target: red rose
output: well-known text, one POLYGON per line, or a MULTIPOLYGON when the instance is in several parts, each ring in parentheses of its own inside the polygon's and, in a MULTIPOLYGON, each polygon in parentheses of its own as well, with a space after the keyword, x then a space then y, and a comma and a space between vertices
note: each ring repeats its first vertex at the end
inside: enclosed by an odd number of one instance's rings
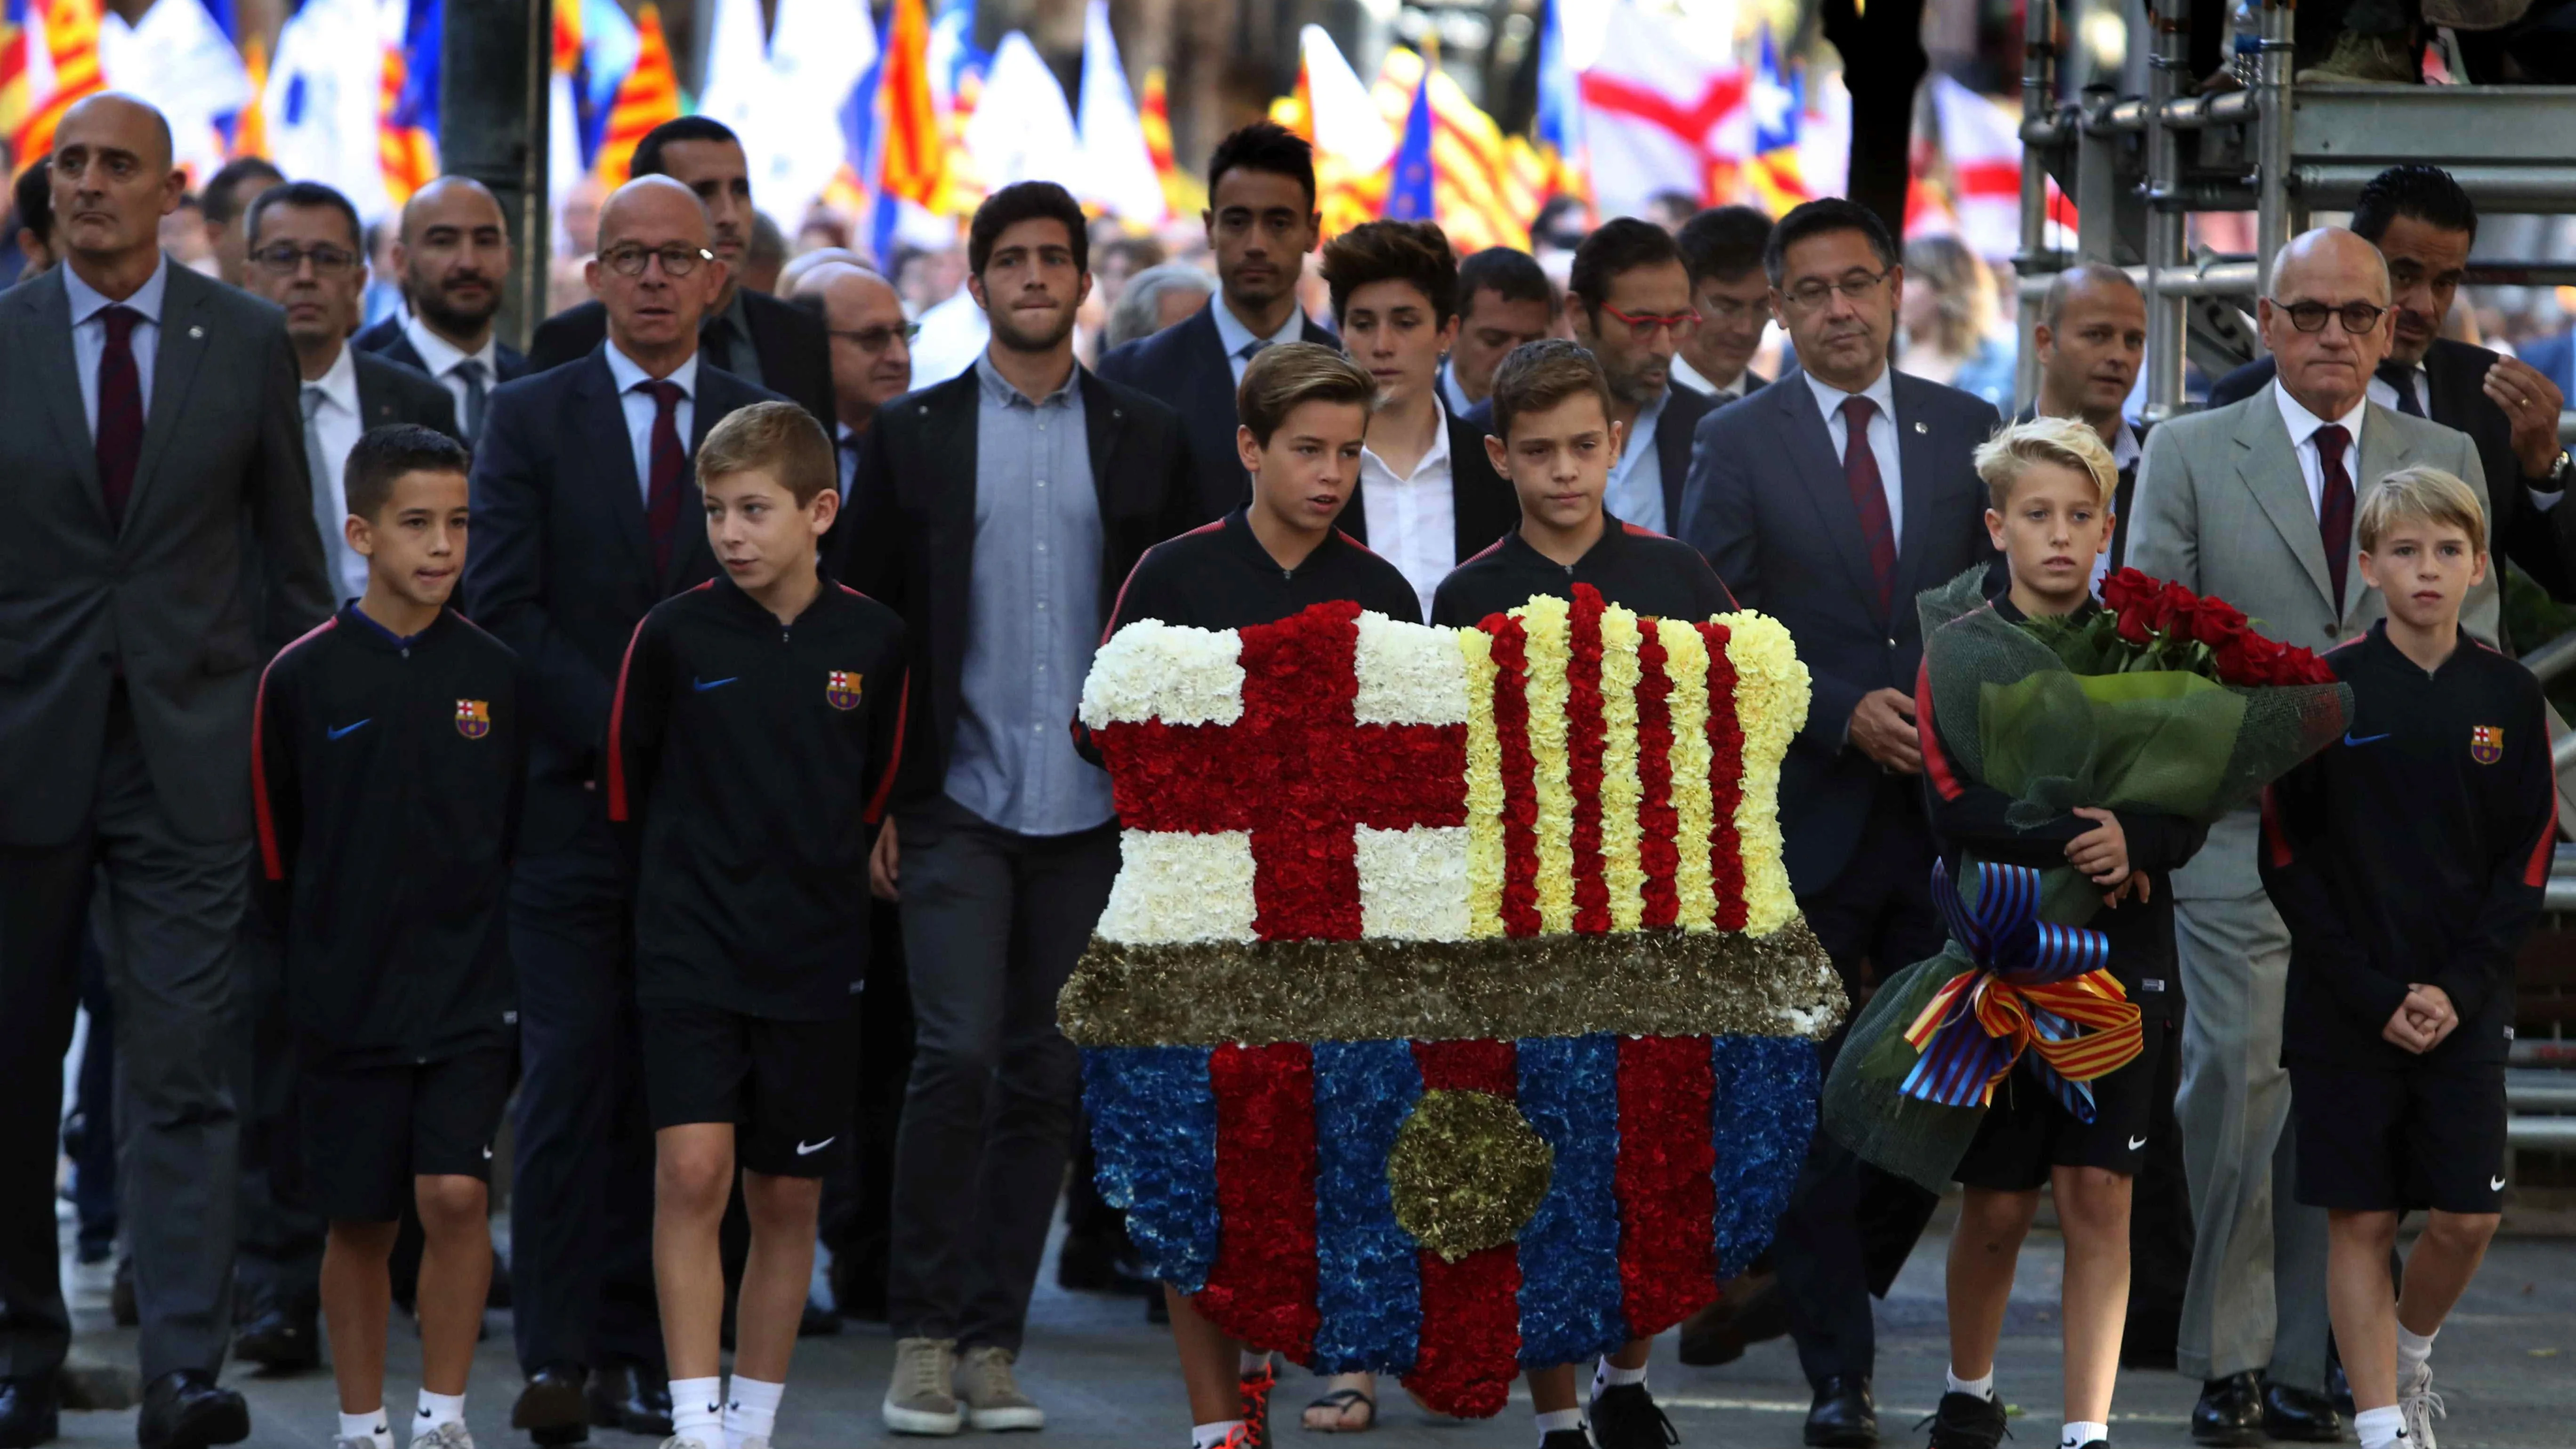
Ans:
POLYGON ((2135 606, 2153 597, 2157 588, 2157 582, 2134 567, 2123 567, 2105 578, 2101 591, 2103 604, 2124 616, 2135 606))
POLYGON ((2192 619, 2192 637, 2201 643, 2215 649, 2247 632, 2248 620, 2242 611, 2218 598, 2204 598, 2192 619))
POLYGON ((2128 644, 2143 646, 2151 641, 2152 629, 2147 608, 2142 605, 2135 605, 2120 609, 2117 618, 2117 631, 2121 639, 2128 644))
POLYGON ((2178 583, 2168 581, 2154 598, 2150 607, 2150 622, 2157 631, 2172 637, 2188 638, 2192 620, 2200 605, 2198 597, 2178 583))

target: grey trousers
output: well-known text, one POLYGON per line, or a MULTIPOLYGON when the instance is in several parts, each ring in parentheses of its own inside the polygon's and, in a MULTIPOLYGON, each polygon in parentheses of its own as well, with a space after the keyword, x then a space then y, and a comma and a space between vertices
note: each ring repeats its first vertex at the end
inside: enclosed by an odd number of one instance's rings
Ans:
MULTIPOLYGON (((2177 899, 2177 957, 2186 1000, 2177 1112, 2195 1224, 2195 1244, 2179 1328, 2176 1366, 2203 1381, 2255 1369, 2288 1386, 2320 1392, 2324 1385, 2329 1328, 2326 1302, 2327 1214, 2295 1202, 2290 1080, 2280 1061, 2289 935, 2267 898, 2259 894, 2236 898, 2177 899)), ((2205 858, 2221 844, 2216 830, 2205 858)), ((2243 879, 2255 874, 2248 858, 2243 879)))
POLYGON ((176 1369, 217 1370, 229 1344, 238 1122, 233 1090, 232 981, 235 933, 243 912, 251 840, 195 841, 181 837, 162 812, 121 693, 110 708, 95 805, 81 833, 58 845, 0 848, 0 1146, 0 1377, 42 1377, 58 1369, 70 1344, 52 1202, 62 1075, 77 999, 77 949, 85 882, 98 873, 105 961, 116 1032, 118 1171, 123 1223, 135 1264, 142 1376, 148 1382, 176 1369))
POLYGON ((945 798, 898 818, 901 917, 918 1040, 895 1151, 888 1296, 890 1326, 898 1337, 955 1338, 964 1346, 1020 1347, 1026 1312, 1066 1165, 1079 1093, 1079 1054, 1056 1027, 1056 999, 1104 909, 1120 857, 1115 824, 1053 838, 1024 836, 993 827, 945 798))

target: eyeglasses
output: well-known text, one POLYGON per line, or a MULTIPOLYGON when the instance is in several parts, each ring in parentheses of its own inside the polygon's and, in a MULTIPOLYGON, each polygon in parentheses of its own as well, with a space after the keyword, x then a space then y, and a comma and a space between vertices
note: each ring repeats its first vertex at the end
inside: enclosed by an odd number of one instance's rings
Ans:
POLYGON ((346 272, 357 264, 358 256, 351 251, 326 244, 303 248, 282 242, 260 249, 253 257, 264 270, 278 276, 289 276, 296 273, 308 258, 317 276, 335 276, 346 272))
POLYGON ((674 278, 688 276, 701 262, 715 260, 715 254, 707 248, 674 244, 656 249, 636 244, 625 244, 600 253, 599 259, 617 274, 630 277, 643 276, 650 260, 659 257, 663 274, 674 278))
POLYGON ((2344 332, 2356 335, 2371 332, 2388 312, 2387 308, 2364 302, 2355 302, 2334 306, 2319 302, 2284 303, 2276 299, 2269 299, 2276 310, 2285 313, 2296 330, 2303 333, 2316 333, 2322 331, 2330 314, 2339 318, 2344 332))
POLYGON ((1641 343, 1648 341, 1658 329, 1669 329, 1676 341, 1692 335, 1702 319, 1697 311, 1688 311, 1672 314, 1631 315, 1604 303, 1601 310, 1629 327, 1634 339, 1641 343))
POLYGON ((909 346, 921 330, 918 324, 908 323, 898 326, 884 326, 861 329, 830 329, 830 337, 850 340, 865 352, 873 354, 882 352, 895 341, 899 339, 909 346))
POLYGON ((1802 311, 1813 311, 1826 305, 1831 294, 1838 291, 1847 301, 1858 303, 1869 297, 1890 275, 1893 268, 1876 273, 1848 276, 1837 282, 1807 281, 1782 293, 1783 300, 1802 311))

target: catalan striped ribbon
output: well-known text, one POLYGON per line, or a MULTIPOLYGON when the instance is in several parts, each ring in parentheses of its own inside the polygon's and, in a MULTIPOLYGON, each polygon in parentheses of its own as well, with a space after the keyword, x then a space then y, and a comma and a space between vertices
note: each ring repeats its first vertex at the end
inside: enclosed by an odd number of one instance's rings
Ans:
POLYGON ((1978 864, 1977 903, 1969 907, 1948 871, 1936 860, 1930 884, 1954 940, 1975 965, 1944 983, 1908 1027, 1904 1037, 1922 1054, 1900 1088, 1911 1097, 1951 1107, 1989 1106, 1994 1087, 2028 1051, 2037 1051, 2038 1075, 2064 1106, 2081 1121, 2091 1122, 2096 1112, 2089 1083, 2133 1061, 2143 1052, 2139 1011, 2107 969, 2109 945, 2102 932, 2040 921, 2041 873, 2031 867, 1978 864))

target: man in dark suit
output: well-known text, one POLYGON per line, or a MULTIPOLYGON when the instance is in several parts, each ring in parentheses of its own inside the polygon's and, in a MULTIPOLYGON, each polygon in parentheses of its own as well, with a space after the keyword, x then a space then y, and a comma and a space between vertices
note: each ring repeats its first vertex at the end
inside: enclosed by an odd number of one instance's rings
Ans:
POLYGON ((1536 260, 1526 251, 1497 246, 1474 253, 1458 264, 1458 333, 1439 371, 1441 404, 1454 417, 1465 417, 1490 398, 1495 371, 1515 348, 1550 335, 1559 311, 1554 286, 1536 260))
POLYGON ((1575 251, 1567 292, 1566 315, 1576 341, 1593 352, 1613 388, 1613 419, 1623 430, 1622 454, 1611 475, 1604 504, 1614 518, 1658 533, 1677 534, 1696 427, 1713 405, 1707 394, 1671 384, 1671 367, 1679 346, 1697 327, 1688 272, 1672 236, 1654 223, 1623 216, 1596 228, 1575 251))
POLYGON ((1769 214, 1755 207, 1735 205, 1703 210, 1688 220, 1674 236, 1690 275, 1693 305, 1700 318, 1694 331, 1682 340, 1673 367, 1675 379, 1723 405, 1764 386, 1767 380, 1748 369, 1772 314, 1762 260, 1771 226, 1769 214))
MULTIPOLYGON (((2473 200, 2446 171, 2417 163, 2391 167, 2369 181, 2355 202, 2350 229, 2377 247, 2388 264, 2394 314, 2393 342, 2367 391, 2371 402, 2466 432, 2477 448, 2494 514, 2489 521, 2494 547, 2557 598, 2576 597, 2576 513, 2557 506, 2575 472, 2557 434, 2563 398, 2559 385, 2529 363, 2438 335, 2457 294, 2477 233, 2473 200)), ((2213 386, 2208 405, 2214 410, 2255 394, 2275 377, 2275 361, 2267 355, 2228 374, 2213 386)))
POLYGON ((1183 421, 1202 518, 1222 517, 1249 498, 1249 481, 1237 454, 1235 391, 1252 354, 1271 343, 1302 340, 1337 347, 1339 339, 1304 316, 1295 297, 1305 255, 1315 249, 1320 231, 1311 145, 1275 123, 1257 120, 1224 138, 1209 159, 1210 205, 1201 218, 1218 267, 1219 294, 1186 321, 1116 349, 1099 360, 1097 376, 1144 393, 1171 408, 1183 421))
MULTIPOLYGON (((1765 259, 1772 304, 1790 331, 1803 371, 1703 420, 1682 515, 1684 538, 1702 550, 1743 603, 1782 620, 1813 677, 1811 709, 1782 769, 1785 861, 1802 910, 1857 999, 1864 961, 1886 976, 1936 952, 1945 937, 1927 888, 1934 851, 1924 814, 1912 691, 1922 653, 1914 596, 1990 559, 1983 522, 1986 498, 1970 455, 2000 424, 1995 409, 1973 396, 1894 371, 1889 355, 1903 279, 1895 243, 1873 211, 1833 198, 1796 207, 1772 230, 1765 259)), ((1804 1431, 1808 1445, 1857 1446, 1875 1442, 1871 1292, 1883 1288, 1930 1213, 1931 1195, 1865 1165, 1820 1137, 1781 1220, 1775 1248, 1781 1291, 1815 1401, 1804 1431)))
POLYGON ((275 309, 169 261, 157 247, 158 225, 183 195, 166 120, 143 102, 108 92, 68 108, 57 130, 49 179, 65 264, 0 297, 0 469, 12 501, 12 524, 0 537, 0 907, 0 1191, 0 1443, 39 1444, 55 1434, 56 1378, 71 1337, 60 1286, 53 1195, 61 1068, 73 1022, 81 916, 94 870, 104 874, 102 934, 122 1071, 120 1176, 139 1295, 144 1402, 137 1433, 146 1449, 238 1442, 250 1432, 243 1398, 215 1382, 229 1337, 238 1118, 231 1089, 234 935, 244 909, 253 831, 248 784, 252 702, 261 661, 330 612, 299 432, 294 354, 275 309))
POLYGON ((2142 292, 2124 270, 2101 263, 2083 263, 2056 274, 2046 294, 2031 339, 2040 377, 2036 400, 2016 421, 2026 421, 2038 414, 2080 419, 2098 433, 2119 467, 2111 548, 2095 563, 2093 586, 2097 592, 2104 577, 2124 564, 2144 429, 2122 412, 2144 360, 2147 312, 2142 292))
POLYGON ((355 336, 354 347, 418 370, 439 382, 451 396, 468 447, 479 441, 490 389, 529 372, 528 359, 496 338, 494 324, 511 264, 511 249, 501 208, 485 185, 467 176, 443 176, 417 191, 404 206, 392 255, 411 309, 407 315, 389 315, 355 336))
POLYGON ((593 786, 615 677, 636 625, 655 603, 714 576, 690 459, 707 430, 735 408, 777 397, 705 364, 698 352, 701 318, 727 285, 701 203, 675 179, 652 175, 627 183, 604 204, 588 282, 601 304, 606 337, 589 355, 505 385, 494 393, 471 484, 476 531, 464 578, 468 611, 530 664, 538 723, 510 905, 511 948, 518 975, 523 1079, 514 1120, 513 1303, 518 1355, 527 1379, 512 1420, 547 1444, 579 1439, 589 1424, 667 1435, 669 1406, 651 1272, 652 1145, 642 1107, 633 1001, 630 881, 593 786))
POLYGON ((898 1362, 881 1412, 896 1432, 953 1434, 961 1427, 1037 1429, 1045 1416, 1016 1386, 1011 1369, 1065 1166, 1078 1090, 1079 1056, 1056 1028, 1055 1001, 1102 910, 1119 860, 1117 824, 1107 775, 1077 757, 1068 728, 1094 648, 1118 590, 1145 549, 1207 519, 1190 475, 1180 421, 1161 403, 1084 371, 1071 354, 1072 317, 1088 290, 1086 225, 1078 203, 1053 182, 1026 182, 997 191, 979 208, 969 233, 970 289, 990 320, 992 342, 970 370, 884 407, 851 494, 862 519, 851 582, 906 618, 911 722, 892 805, 870 872, 879 896, 899 898, 918 1040, 896 1151, 889 1306, 898 1362))
MULTIPOLYGON (((703 316, 699 360, 799 403, 829 430, 835 421, 834 394, 826 328, 807 309, 740 285, 755 217, 744 148, 734 132, 713 118, 685 115, 651 129, 635 146, 632 176, 668 175, 698 195, 708 215, 716 257, 726 264, 724 289, 703 316)), ((593 300, 568 309, 539 326, 529 354, 533 368, 550 368, 592 353, 606 331, 602 305, 593 300)))

